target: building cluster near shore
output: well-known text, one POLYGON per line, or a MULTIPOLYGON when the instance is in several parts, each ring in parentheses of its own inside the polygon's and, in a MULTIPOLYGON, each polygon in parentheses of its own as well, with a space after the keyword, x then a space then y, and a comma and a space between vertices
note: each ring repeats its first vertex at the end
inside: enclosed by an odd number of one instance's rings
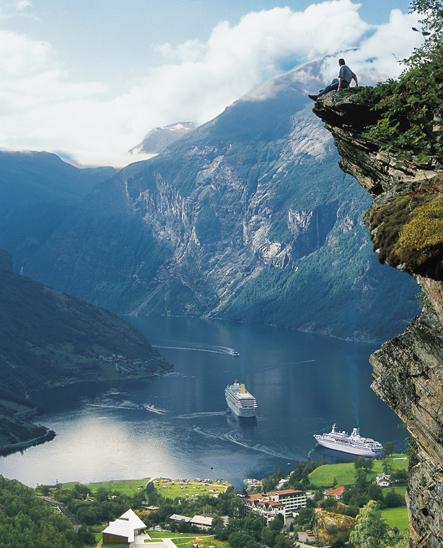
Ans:
POLYGON ((175 514, 174 514, 169 517, 169 520, 175 523, 179 523, 186 524, 193 526, 201 530, 208 531, 212 527, 213 521, 213 517, 203 516, 199 515, 195 515, 191 517, 175 514))
POLYGON ((304 491, 291 489, 277 490, 264 493, 258 493, 249 495, 244 499, 246 507, 249 511, 255 512, 263 516, 269 521, 273 519, 278 515, 282 515, 285 520, 297 515, 297 510, 307 507, 307 496, 304 491))
MULTIPOLYGON (((156 542, 158 532, 162 532, 162 537, 158 539, 158 544, 167 544, 174 539, 174 531, 189 531, 189 539, 205 534, 214 535, 213 527, 215 518, 209 506, 205 506, 209 515, 183 515, 174 513, 168 517, 163 517, 162 522, 149 529, 132 509, 128 510, 117 519, 110 522, 102 532, 102 539, 103 545, 110 546, 117 544, 126 545, 130 548, 156 542), (169 533, 171 537, 166 537, 164 533, 169 533)), ((283 517, 285 530, 289 531, 292 524, 300 514, 301 510, 308 507, 308 501, 315 499, 315 491, 305 491, 291 488, 287 488, 288 478, 281 479, 274 490, 263 492, 263 481, 256 479, 250 478, 244 480, 244 484, 251 492, 247 495, 237 493, 243 503, 242 515, 253 512, 265 519, 268 525, 279 516, 283 517)), ((205 495, 217 496, 229 487, 221 480, 200 479, 194 480, 173 480, 165 478, 158 478, 154 481, 166 490, 170 490, 179 500, 183 495, 177 490, 188 486, 188 490, 185 496, 191 499, 202 494, 191 491, 196 488, 205 487, 205 495), (212 487, 216 482, 219 492, 207 488, 212 487)), ((325 489, 322 494, 324 499, 341 501, 346 492, 347 487, 343 485, 335 485, 331 488, 325 489)), ((291 539, 298 536, 298 542, 305 544, 315 542, 318 531, 314 528, 314 532, 310 530, 287 533, 291 539)), ((382 487, 388 487, 393 481, 390 475, 383 473, 376 476, 373 482, 382 487)), ((161 507, 150 505, 148 500, 142 503, 144 513, 142 517, 149 511, 158 511, 161 507)), ((229 516, 225 515, 221 516, 217 515, 217 519, 221 519, 225 527, 229 524, 229 516)), ((315 513, 321 512, 320 508, 316 508, 315 513)))

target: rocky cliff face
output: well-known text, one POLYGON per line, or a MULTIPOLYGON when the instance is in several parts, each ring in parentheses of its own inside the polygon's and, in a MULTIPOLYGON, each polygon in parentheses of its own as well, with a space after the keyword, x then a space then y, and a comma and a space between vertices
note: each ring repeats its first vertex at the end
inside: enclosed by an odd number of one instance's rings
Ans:
POLYGON ((375 114, 356 95, 331 93, 319 99, 313 111, 326 122, 326 126, 332 133, 341 156, 341 167, 356 178, 362 186, 374 196, 373 204, 366 214, 365 219, 380 260, 413 275, 423 290, 423 310, 401 335, 386 343, 370 357, 374 378, 373 389, 402 419, 417 445, 416 455, 411 464, 408 492, 408 503, 411 526, 411 545, 429 548, 443 547, 443 255, 443 167, 437 158, 423 165, 416 159, 406 161, 393 154, 382 151, 364 135, 364 127, 375 121, 375 114))

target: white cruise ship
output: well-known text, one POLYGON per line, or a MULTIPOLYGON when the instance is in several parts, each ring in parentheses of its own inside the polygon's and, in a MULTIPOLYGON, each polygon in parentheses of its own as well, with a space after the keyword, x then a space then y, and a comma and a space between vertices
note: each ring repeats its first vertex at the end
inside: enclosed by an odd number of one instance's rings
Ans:
POLYGON ((370 438, 367 438, 360 436, 358 428, 354 428, 351 434, 349 435, 344 431, 340 432, 335 429, 335 423, 332 427, 331 432, 324 434, 316 434, 313 436, 316 440, 318 444, 327 448, 343 452, 361 456, 372 457, 377 457, 381 455, 383 450, 382 444, 370 438))
POLYGON ((228 385, 225 389, 226 402, 233 413, 240 418, 250 418, 256 416, 257 404, 255 397, 247 391, 244 384, 240 384, 236 380, 232 385, 228 385))

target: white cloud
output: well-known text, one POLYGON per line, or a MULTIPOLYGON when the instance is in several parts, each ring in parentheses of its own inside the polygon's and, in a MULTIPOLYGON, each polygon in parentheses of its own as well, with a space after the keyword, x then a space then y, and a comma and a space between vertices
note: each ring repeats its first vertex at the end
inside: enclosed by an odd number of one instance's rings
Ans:
MULTIPOLYGON (((417 33, 409 32, 412 17, 394 9, 388 23, 377 27, 369 26, 359 15, 359 6, 348 0, 335 0, 312 5, 303 11, 297 12, 284 8, 249 13, 235 25, 223 22, 216 26, 206 42, 191 40, 177 46, 166 44, 157 47, 164 57, 164 62, 140 77, 138 84, 119 96, 109 99, 109 90, 99 82, 73 81, 68 71, 58 59, 50 44, 36 41, 14 32, 0 31, 0 146, 15 148, 31 148, 51 150, 65 150, 83 162, 120 165, 135 160, 125 152, 139 142, 149 129, 180 120, 190 120, 201 123, 221 112, 226 106, 256 86, 278 74, 288 62, 305 61, 357 47, 357 51, 347 54, 348 62, 363 80, 398 75, 399 69, 393 54, 400 58, 406 56, 417 43, 417 33)), ((324 64, 324 74, 327 79, 336 73, 336 61, 332 59, 324 64)), ((17 9, 28 2, 15 1, 17 9)))
MULTIPOLYGON (((413 49, 419 45, 421 39, 415 32, 411 32, 411 27, 417 24, 417 16, 413 14, 405 14, 397 9, 391 10, 389 21, 385 24, 377 26, 372 34, 360 43, 358 49, 343 54, 347 62, 358 75, 362 83, 373 84, 391 78, 397 78, 404 68, 401 61, 410 55, 413 49)), ((324 63, 323 72, 326 79, 336 76, 337 70, 336 60, 329 59, 324 63)))
POLYGON ((7 18, 12 17, 18 14, 24 13, 27 9, 32 7, 32 0, 0 0, 0 18, 7 18))
POLYGON ((30 0, 14 0, 13 4, 15 5, 15 9, 19 12, 31 7, 32 5, 32 1, 30 0))

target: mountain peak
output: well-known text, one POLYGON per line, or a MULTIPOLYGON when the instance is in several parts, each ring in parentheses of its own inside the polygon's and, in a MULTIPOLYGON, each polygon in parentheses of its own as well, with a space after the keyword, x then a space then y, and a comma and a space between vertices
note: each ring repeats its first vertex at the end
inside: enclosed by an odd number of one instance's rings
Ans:
POLYGON ((197 127, 197 125, 192 122, 177 122, 161 127, 157 127, 149 131, 140 143, 128 151, 133 154, 156 154, 160 152, 170 144, 184 136, 197 127))

